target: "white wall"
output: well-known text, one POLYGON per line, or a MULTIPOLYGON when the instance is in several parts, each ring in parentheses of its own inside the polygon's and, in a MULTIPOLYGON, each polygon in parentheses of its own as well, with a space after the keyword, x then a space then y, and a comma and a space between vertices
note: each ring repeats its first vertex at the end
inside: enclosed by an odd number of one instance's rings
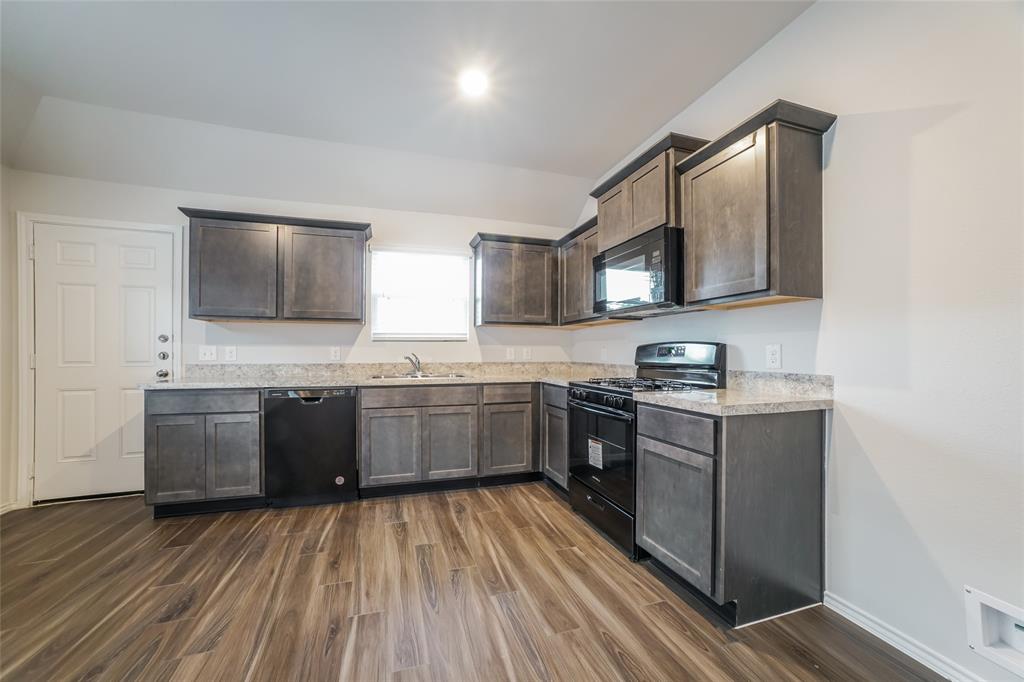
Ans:
POLYGON ((957 674, 1004 680, 1010 676, 966 648, 962 588, 965 583, 1024 606, 1024 481, 1022 293, 1022 14, 1022 4, 866 3, 818 2, 689 108, 638 146, 638 151, 669 130, 713 138, 775 99, 784 98, 839 114, 838 122, 826 139, 824 183, 825 300, 741 311, 700 313, 574 333, 573 360, 595 360, 603 347, 612 360, 626 360, 639 341, 710 338, 729 342, 733 367, 763 370, 765 342, 782 342, 784 369, 834 374, 837 387, 829 480, 828 591, 947 659, 957 674))

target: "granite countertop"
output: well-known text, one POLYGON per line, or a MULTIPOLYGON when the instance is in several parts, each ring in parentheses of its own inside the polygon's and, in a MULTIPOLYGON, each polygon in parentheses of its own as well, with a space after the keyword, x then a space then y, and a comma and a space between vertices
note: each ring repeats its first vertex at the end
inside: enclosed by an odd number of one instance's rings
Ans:
POLYGON ((571 379, 567 377, 555 377, 525 378, 521 376, 492 376, 436 377, 417 379, 398 378, 394 379, 348 378, 333 379, 322 377, 284 378, 272 380, 261 379, 228 381, 179 381, 148 383, 139 385, 139 389, 146 390, 251 389, 305 387, 400 387, 430 385, 463 385, 517 383, 533 383, 537 382, 566 387, 571 379))
POLYGON ((801 393, 768 393, 742 388, 729 388, 721 390, 659 393, 640 393, 633 395, 637 404, 648 404, 718 416, 727 416, 781 413, 833 409, 833 398, 829 395, 808 395, 801 393))

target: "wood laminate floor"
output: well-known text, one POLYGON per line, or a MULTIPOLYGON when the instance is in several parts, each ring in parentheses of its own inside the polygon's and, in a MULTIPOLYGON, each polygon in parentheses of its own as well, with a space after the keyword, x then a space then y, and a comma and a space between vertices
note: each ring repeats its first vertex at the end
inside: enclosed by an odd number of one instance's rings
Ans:
POLYGON ((155 521, 139 497, 85 502, 11 512, 0 518, 0 669, 5 680, 135 679, 144 680, 636 680, 848 680, 938 679, 931 672, 821 606, 740 630, 723 630, 699 615, 640 566, 629 562, 582 522, 543 483, 392 498, 318 507, 237 512, 155 521))

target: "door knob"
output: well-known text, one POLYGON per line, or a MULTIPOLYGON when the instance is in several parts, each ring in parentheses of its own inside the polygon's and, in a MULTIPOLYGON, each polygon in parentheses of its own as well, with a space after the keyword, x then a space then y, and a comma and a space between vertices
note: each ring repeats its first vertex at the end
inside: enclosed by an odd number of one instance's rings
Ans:
POLYGON ((165 369, 161 369, 156 372, 156 376, 161 379, 166 378, 169 376, 169 371, 165 369))
POLYGON ((165 343, 169 341, 169 336, 165 334, 160 334, 158 337, 158 341, 162 343, 165 343))

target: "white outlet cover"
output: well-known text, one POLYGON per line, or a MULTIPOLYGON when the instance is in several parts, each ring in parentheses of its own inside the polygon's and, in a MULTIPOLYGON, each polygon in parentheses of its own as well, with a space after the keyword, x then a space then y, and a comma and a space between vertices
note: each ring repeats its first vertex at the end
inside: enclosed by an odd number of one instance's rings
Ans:
POLYGON ((765 363, 767 369, 781 369, 782 365, 782 351, 781 344, 769 344, 765 346, 765 363))
POLYGON ((515 360, 515 347, 506 347, 506 360, 515 360))
POLYGON ((331 346, 329 350, 329 354, 330 360, 335 361, 341 361, 341 346, 331 346))
POLYGON ((532 357, 532 349, 529 347, 522 347, 522 360, 530 360, 532 357))
POLYGON ((198 349, 198 357, 199 361, 208 362, 215 362, 217 358, 217 347, 212 345, 200 345, 198 349))
POLYGON ((237 346, 223 346, 223 358, 225 362, 235 362, 237 359, 237 346))

